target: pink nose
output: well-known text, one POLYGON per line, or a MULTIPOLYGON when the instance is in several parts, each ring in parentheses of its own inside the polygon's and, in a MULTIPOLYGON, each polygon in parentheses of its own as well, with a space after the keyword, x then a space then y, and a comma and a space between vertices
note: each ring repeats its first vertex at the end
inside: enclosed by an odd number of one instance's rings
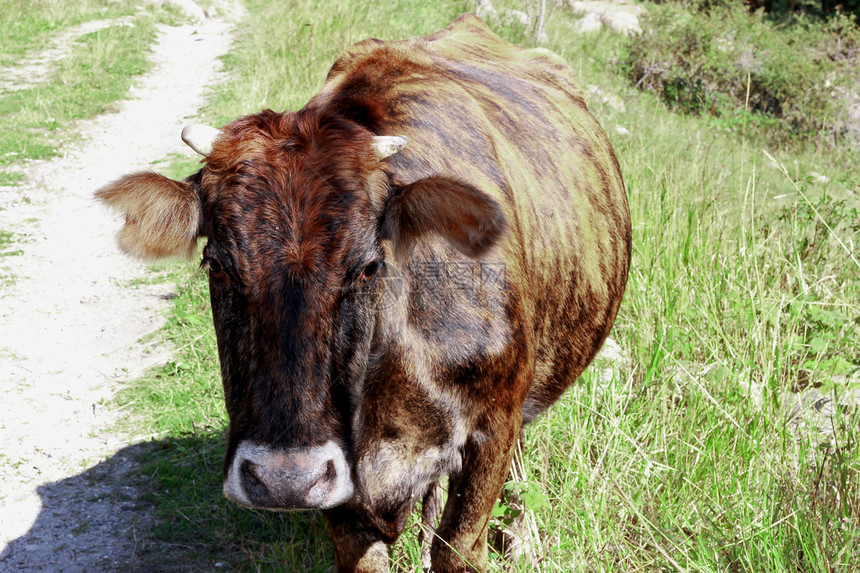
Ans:
POLYGON ((284 450, 275 450, 263 445, 241 442, 235 453, 223 487, 226 497, 243 506, 268 509, 325 509, 339 504, 352 497, 353 487, 343 451, 331 441, 322 446, 284 450))

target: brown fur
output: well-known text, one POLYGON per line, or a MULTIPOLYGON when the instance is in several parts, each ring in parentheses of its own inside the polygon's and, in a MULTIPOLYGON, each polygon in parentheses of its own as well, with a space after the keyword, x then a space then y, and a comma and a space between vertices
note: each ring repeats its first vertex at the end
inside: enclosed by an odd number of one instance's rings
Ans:
POLYGON ((499 239, 505 228, 504 216, 496 203, 479 190, 465 183, 441 177, 429 177, 405 186, 388 201, 386 217, 383 223, 383 235, 391 239, 392 243, 398 246, 398 258, 402 260, 407 258, 413 244, 423 236, 432 233, 446 237, 466 256, 476 258, 482 255, 499 239))
POLYGON ((485 571, 488 517, 504 481, 521 427, 543 411, 582 373, 609 333, 621 302, 630 261, 630 219, 620 169, 607 138, 588 110, 567 66, 556 55, 506 44, 474 16, 466 16, 427 38, 396 42, 364 41, 350 48, 332 67, 322 91, 297 113, 265 112, 238 119, 222 129, 202 171, 182 184, 149 175, 132 176, 99 193, 103 200, 130 213, 126 250, 145 257, 183 250, 198 234, 209 238, 203 255, 210 268, 210 287, 230 428, 225 472, 240 441, 252 441, 280 451, 334 442, 345 452, 356 493, 345 504, 327 511, 339 571, 386 572, 385 545, 399 536, 414 505, 442 476, 449 476, 449 493, 430 552, 434 572, 485 571), (373 135, 404 135, 410 145, 382 162, 371 145, 373 135))
POLYGON ((118 237, 118 242, 122 250, 128 254, 143 259, 154 259, 172 256, 190 256, 196 246, 202 215, 199 202, 189 185, 171 180, 159 174, 144 172, 125 176, 96 192, 96 198, 125 215, 126 221, 118 237))

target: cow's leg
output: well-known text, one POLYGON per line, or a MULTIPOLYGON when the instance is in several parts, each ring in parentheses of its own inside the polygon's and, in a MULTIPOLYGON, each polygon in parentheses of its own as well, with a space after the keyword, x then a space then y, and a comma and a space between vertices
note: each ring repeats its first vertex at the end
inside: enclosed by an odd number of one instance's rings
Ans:
MULTIPOLYGON (((519 511, 513 522, 500 529, 493 538, 493 549, 505 558, 502 565, 503 571, 515 571, 519 563, 535 563, 537 557, 540 540, 539 532, 534 512, 524 505, 517 492, 510 492, 506 501, 508 506, 519 511)), ((524 482, 526 475, 522 448, 524 441, 524 433, 521 429, 511 465, 508 481, 519 482, 524 482)))
POLYGON ((327 518, 334 544, 337 568, 338 573, 387 573, 389 561, 388 548, 382 540, 379 532, 362 513, 342 508, 334 508, 323 512, 327 518))
POLYGON ((493 506, 501 491, 509 468, 521 421, 515 413, 487 431, 482 431, 480 436, 467 441, 462 469, 458 475, 450 478, 448 499, 432 547, 432 569, 434 573, 465 573, 484 572, 487 568, 487 536, 489 521, 493 506))
POLYGON ((425 573, 429 573, 431 569, 431 547, 442 512, 443 493, 440 481, 434 481, 429 487, 423 498, 421 514, 421 527, 419 539, 421 550, 421 554, 422 568, 425 573))

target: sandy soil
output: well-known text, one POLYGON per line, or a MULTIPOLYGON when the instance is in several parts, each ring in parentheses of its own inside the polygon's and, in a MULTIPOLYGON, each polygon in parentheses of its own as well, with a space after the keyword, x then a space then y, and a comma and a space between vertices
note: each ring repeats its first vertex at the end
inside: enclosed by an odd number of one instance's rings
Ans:
MULTIPOLYGON (((140 80, 118 111, 76 125, 82 143, 63 147, 61 158, 23 165, 27 181, 15 187, 0 188, 0 228, 15 232, 21 254, 0 259, 3 277, 15 277, 0 284, 0 394, 3 398, 0 437, 0 571, 111 571, 135 557, 137 524, 149 517, 136 511, 135 492, 120 479, 133 463, 130 456, 113 455, 134 439, 108 432, 121 412, 111 411, 104 406, 122 383, 165 359, 170 350, 149 335, 158 329, 173 286, 154 282, 143 265, 122 256, 112 238, 120 222, 92 199, 93 190, 129 171, 142 170, 171 153, 193 153, 180 142, 179 134, 188 117, 196 117, 208 89, 220 79, 218 57, 229 49, 233 17, 213 17, 180 27, 161 27, 154 53, 155 69, 140 80)), ((37 71, 45 66, 46 57, 34 57, 37 71)), ((22 73, 5 75, 17 87, 22 73)))

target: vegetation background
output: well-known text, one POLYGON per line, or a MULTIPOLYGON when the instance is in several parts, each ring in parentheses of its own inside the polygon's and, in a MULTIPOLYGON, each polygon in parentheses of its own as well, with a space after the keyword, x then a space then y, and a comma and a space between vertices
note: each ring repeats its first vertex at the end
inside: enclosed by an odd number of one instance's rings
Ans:
MULTIPOLYGON (((626 178, 634 226, 634 258, 626 297, 612 335, 620 350, 614 360, 596 363, 555 407, 528 428, 523 446, 526 476, 510 489, 524 490, 540 530, 537 559, 512 566, 517 571, 860 571, 860 375, 860 183, 856 100, 860 75, 860 35, 848 1, 841 12, 823 2, 751 2, 690 0, 642 4, 641 34, 580 33, 578 16, 562 5, 545 18, 543 46, 565 57, 580 80, 591 109, 611 137, 626 178)), ((318 514, 261 514, 232 506, 219 494, 225 420, 205 276, 193 264, 171 263, 155 269, 181 285, 166 333, 178 351, 173 361, 123 390, 116 405, 131 413, 125 431, 153 436, 143 451, 138 479, 158 517, 138 566, 150 570, 330 571, 334 565, 324 521, 318 514)), ((229 77, 203 112, 215 126, 260 109, 297 110, 320 88, 329 66, 344 48, 364 38, 397 39, 430 34, 476 6, 468 0, 333 0, 329 2, 249 0, 237 45, 225 61, 229 77)), ((509 41, 535 46, 535 2, 499 0, 491 27, 509 41), (526 12, 525 22, 509 10, 526 12)), ((393 571, 418 571, 420 548, 408 532, 392 549, 393 571)), ((24 104, 0 97, 0 123, 31 126, 15 114, 24 104)), ((52 124, 24 128, 30 154, 46 153, 39 138, 52 124)), ((177 160, 159 170, 177 178, 193 173, 198 165, 177 160)), ((129 43, 129 54, 116 60, 131 67, 141 49, 129 43)), ((71 100, 46 88, 46 102, 71 100)), ((499 506, 497 527, 503 527, 508 506, 499 506)), ((63 121, 53 110, 35 115, 63 121)), ((501 570, 501 557, 493 554, 492 570, 501 570)), ((140 73, 128 66, 118 76, 140 73)))

